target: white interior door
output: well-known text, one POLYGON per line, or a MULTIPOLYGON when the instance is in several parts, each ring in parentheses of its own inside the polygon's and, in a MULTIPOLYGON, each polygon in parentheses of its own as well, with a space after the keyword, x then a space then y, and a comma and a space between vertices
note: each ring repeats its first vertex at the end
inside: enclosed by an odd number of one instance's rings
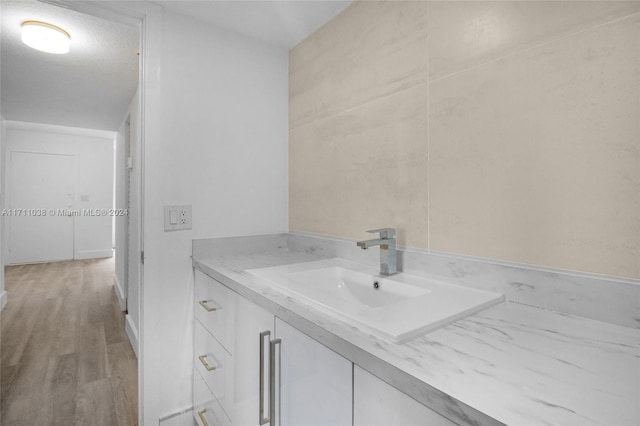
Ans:
POLYGON ((10 232, 9 249, 10 263, 24 263, 74 259, 74 216, 57 214, 59 210, 74 209, 75 191, 75 159, 73 155, 22 152, 12 151, 10 161, 10 210, 8 210, 10 232))

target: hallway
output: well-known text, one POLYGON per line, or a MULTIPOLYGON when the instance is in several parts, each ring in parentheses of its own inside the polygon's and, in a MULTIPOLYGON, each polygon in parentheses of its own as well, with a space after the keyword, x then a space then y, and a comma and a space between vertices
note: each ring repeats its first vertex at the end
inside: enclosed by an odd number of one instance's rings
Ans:
POLYGON ((0 422, 3 426, 18 425, 114 425, 131 426, 137 424, 137 360, 125 332, 124 315, 120 310, 114 290, 114 259, 98 259, 14 266, 6 267, 5 280, 8 302, 1 315, 1 350, 0 369, 1 379, 0 422))

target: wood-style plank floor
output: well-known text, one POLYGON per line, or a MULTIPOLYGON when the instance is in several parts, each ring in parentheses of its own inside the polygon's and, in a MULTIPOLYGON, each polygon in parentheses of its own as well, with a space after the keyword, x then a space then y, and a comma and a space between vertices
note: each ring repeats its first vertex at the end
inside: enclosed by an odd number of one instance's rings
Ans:
POLYGON ((48 425, 137 426, 137 360, 125 332, 124 315, 120 310, 114 290, 114 263, 112 259, 101 259, 14 266, 5 268, 5 288, 8 294, 8 302, 0 317, 0 422, 1 426, 48 425))

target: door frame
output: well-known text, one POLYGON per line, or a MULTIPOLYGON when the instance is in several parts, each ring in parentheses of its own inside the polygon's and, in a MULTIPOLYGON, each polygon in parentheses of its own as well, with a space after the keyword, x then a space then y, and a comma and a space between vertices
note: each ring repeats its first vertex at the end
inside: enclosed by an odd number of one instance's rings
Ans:
POLYGON ((158 403, 153 386, 149 386, 148 393, 145 387, 146 367, 153 373, 158 373, 151 360, 146 362, 148 355, 145 349, 145 316, 144 269, 143 255, 144 251, 145 202, 145 147, 147 138, 159 137, 158 131, 160 122, 158 114, 161 58, 162 6, 149 2, 113 2, 102 0, 39 0, 42 2, 109 20, 136 26, 140 29, 140 41, 139 45, 141 50, 138 87, 139 93, 140 157, 135 160, 134 168, 138 166, 140 171, 139 208, 139 235, 133 236, 138 239, 141 252, 139 259, 139 291, 138 346, 137 350, 138 360, 138 425, 153 424, 158 421, 151 418, 145 421, 145 413, 155 413, 158 403))
MULTIPOLYGON (((132 178, 131 173, 133 169, 130 161, 133 157, 131 154, 131 112, 130 110, 124 122, 124 170, 123 182, 124 196, 124 207, 129 213, 131 209, 131 182, 132 178)), ((124 302, 124 307, 123 311, 128 314, 129 276, 130 242, 131 216, 127 214, 123 223, 124 231, 126 239, 124 244, 122 256, 125 260, 124 265, 124 272, 122 276, 123 282, 122 287, 124 302)), ((117 188, 114 188, 114 191, 117 195, 117 188)), ((117 242, 118 235, 115 237, 117 242)), ((114 228, 117 230, 117 226, 114 228)))

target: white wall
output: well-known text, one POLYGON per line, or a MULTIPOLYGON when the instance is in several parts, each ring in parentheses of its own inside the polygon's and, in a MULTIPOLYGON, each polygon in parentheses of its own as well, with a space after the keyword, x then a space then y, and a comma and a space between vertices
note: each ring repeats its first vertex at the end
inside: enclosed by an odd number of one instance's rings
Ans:
POLYGON ((171 13, 163 13, 161 34, 147 33, 145 57, 162 58, 159 69, 146 69, 144 187, 144 248, 145 254, 142 335, 144 424, 156 424, 159 418, 191 404, 193 274, 191 266, 191 239, 199 238, 280 232, 287 231, 288 153, 288 51, 171 13), (193 204, 193 231, 163 232, 162 204, 193 204))
MULTIPOLYGON (((4 156, 5 160, 11 158, 11 151, 22 151, 38 153, 65 154, 75 155, 77 164, 76 177, 75 209, 111 209, 113 205, 113 143, 116 133, 102 131, 11 121, 7 121, 6 140, 4 156), (88 201, 80 200, 83 195, 88 197, 88 201)), ((79 259, 99 258, 112 256, 112 217, 107 216, 74 216, 74 258, 79 259)), ((10 181, 5 180, 4 193, 9 194, 10 181)), ((10 175, 10 163, 6 162, 6 176, 10 175)), ((6 200, 9 208, 12 200, 6 200)))

